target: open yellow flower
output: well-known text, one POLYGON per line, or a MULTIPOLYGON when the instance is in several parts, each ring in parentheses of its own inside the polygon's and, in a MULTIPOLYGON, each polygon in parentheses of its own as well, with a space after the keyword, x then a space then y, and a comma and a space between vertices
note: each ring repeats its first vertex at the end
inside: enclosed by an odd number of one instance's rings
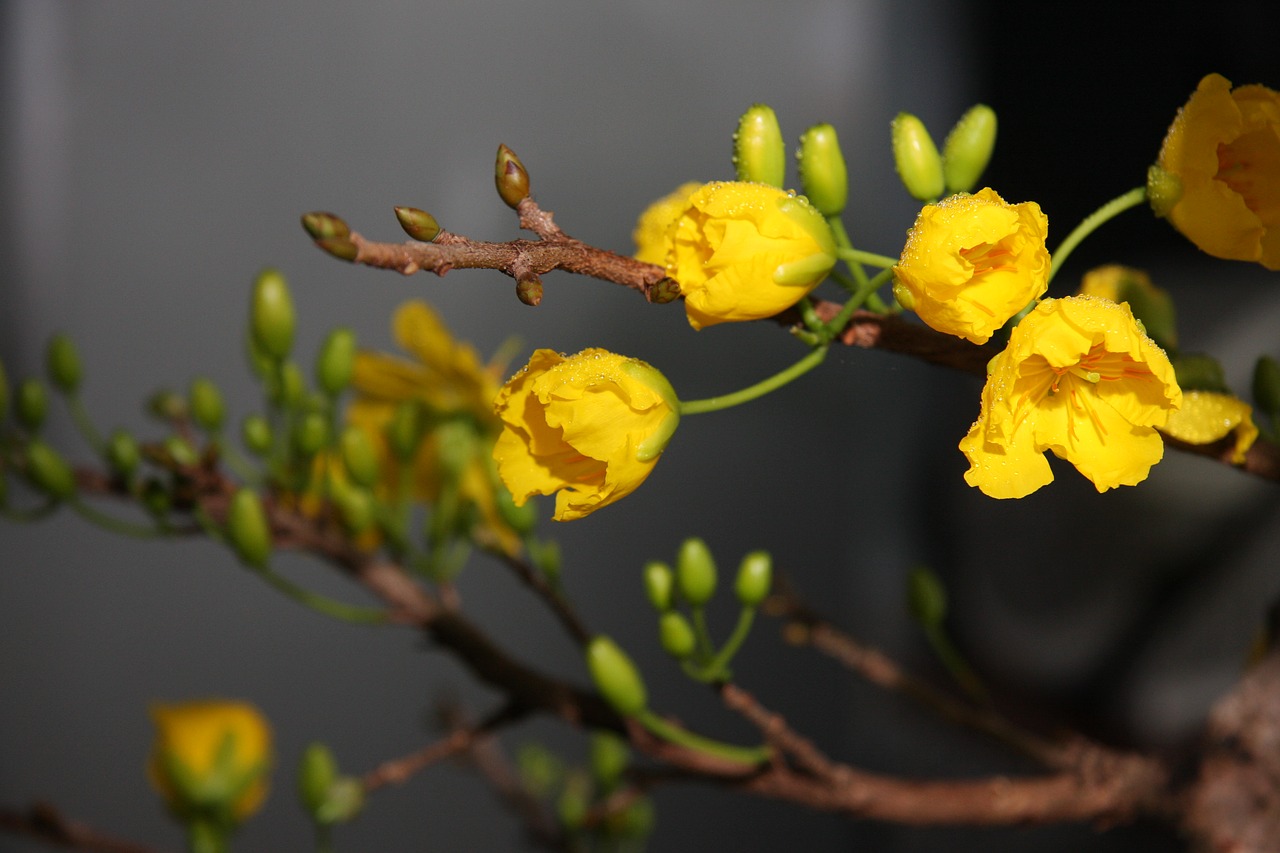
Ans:
MULTIPOLYGON (((824 217, 802 197, 766 184, 739 182, 713 182, 699 187, 687 197, 683 210, 666 229, 662 256, 669 276, 676 280, 684 294, 688 320, 696 330, 717 323, 763 319, 784 311, 812 291, 828 274, 836 262, 834 239, 824 217)), ((656 245, 646 239, 640 246, 645 257, 657 258, 656 245)))
POLYGON ((1207 391, 1184 391, 1181 409, 1171 414, 1160 430, 1165 435, 1192 444, 1209 444, 1221 440, 1235 430, 1235 442, 1232 453, 1232 462, 1238 465, 1243 463, 1249 449, 1257 439, 1259 431, 1252 418, 1252 408, 1245 402, 1229 394, 1207 391))
POLYGON ((990 187, 973 194, 957 194, 922 209, 908 235, 899 263, 894 267, 895 295, 904 306, 914 310, 931 328, 983 344, 1013 316, 1046 291, 1051 259, 1046 248, 1047 220, 1035 202, 1008 204, 990 187))
MULTIPOLYGON (((390 493, 399 485, 400 464, 386 443, 385 430, 400 402, 421 401, 436 423, 460 418, 474 428, 478 439, 473 453, 461 469, 458 486, 460 497, 477 508, 483 529, 509 554, 519 550, 519 537, 500 516, 495 489, 501 488, 492 471, 491 448, 502 426, 493 413, 493 401, 498 391, 502 364, 483 366, 471 345, 456 341, 435 312, 423 301, 410 301, 399 307, 393 319, 393 336, 414 359, 363 351, 357 354, 352 382, 357 395, 347 410, 348 421, 364 430, 382 453, 384 472, 383 492, 390 493)), ((435 503, 441 494, 442 476, 441 448, 437 431, 429 430, 420 444, 413 465, 415 495, 428 503, 435 503)))
POLYGON ((1054 479, 1044 452, 1049 451, 1073 464, 1100 491, 1141 482, 1163 455, 1163 442, 1155 428, 1164 426, 1171 412, 1181 404, 1182 395, 1167 355, 1140 330, 1128 306, 1096 297, 1077 296, 1043 300, 1014 328, 1007 348, 991 361, 979 419, 959 445, 972 465, 964 478, 992 498, 1022 498, 1054 479))
POLYGON ((1182 194, 1166 215, 1172 224, 1201 249, 1218 258, 1261 262, 1267 269, 1280 270, 1280 93, 1256 84, 1234 88, 1222 75, 1211 74, 1203 78, 1187 103, 1180 109, 1165 138, 1157 162, 1158 168, 1179 179, 1182 194))
POLYGON ((637 247, 635 259, 657 265, 665 265, 667 250, 667 231, 685 210, 689 197, 703 185, 696 182, 684 183, 671 193, 652 203, 640 216, 633 234, 633 239, 637 247))
POLYGON ((206 700, 169 705, 159 704, 150 709, 157 733, 147 771, 153 786, 165 799, 173 813, 184 819, 196 817, 234 823, 245 819, 260 808, 268 792, 268 773, 272 760, 272 736, 268 723, 257 709, 245 702, 206 700))
POLYGON ((533 494, 556 494, 555 521, 576 520, 631 493, 648 477, 679 421, 679 403, 667 379, 646 363, 596 348, 567 357, 546 348, 534 352, 527 366, 513 376, 501 390, 494 405, 504 428, 494 448, 498 471, 519 506, 533 494))

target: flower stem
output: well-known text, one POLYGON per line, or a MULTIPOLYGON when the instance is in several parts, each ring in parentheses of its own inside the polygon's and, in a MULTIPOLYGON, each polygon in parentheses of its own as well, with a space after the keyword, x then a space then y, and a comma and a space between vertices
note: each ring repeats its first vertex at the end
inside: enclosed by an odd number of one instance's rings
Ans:
POLYGON ((753 766, 769 761, 772 755, 772 749, 766 745, 755 747, 745 747, 728 744, 701 736, 668 722, 647 709, 643 709, 634 718, 651 732, 666 741, 733 762, 753 766))
POLYGON ((841 247, 836 250, 837 256, 843 260, 851 261, 881 268, 891 268, 899 262, 899 258, 895 258, 855 249, 841 247))
POLYGON ((697 414, 725 409, 754 400, 782 387, 801 376, 822 363, 826 355, 828 347, 824 345, 816 348, 803 358, 784 370, 760 382, 730 394, 690 401, 680 401, 680 415, 697 414))
POLYGON ((1142 204, 1146 199, 1146 189, 1144 185, 1128 191, 1103 205, 1079 223, 1073 231, 1065 238, 1052 255, 1052 262, 1049 278, 1050 282, 1075 248, 1097 228, 1124 211, 1142 204))
POLYGON ((732 633, 724 645, 706 665, 696 669, 690 674, 699 681, 712 682, 727 680, 728 676, 727 666, 748 636, 756 612, 754 607, 744 607, 740 612, 738 620, 732 633))

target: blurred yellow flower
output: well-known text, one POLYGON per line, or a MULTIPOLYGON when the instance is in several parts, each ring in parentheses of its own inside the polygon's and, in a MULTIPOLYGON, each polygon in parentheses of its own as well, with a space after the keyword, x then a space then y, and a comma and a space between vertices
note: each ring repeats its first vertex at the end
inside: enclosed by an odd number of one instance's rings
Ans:
MULTIPOLYGON (((669 276, 677 280, 684 295, 688 320, 696 330, 717 323, 763 319, 785 311, 814 289, 827 275, 836 262, 834 238, 823 216, 802 197, 766 184, 739 182, 713 182, 699 187, 688 196, 683 210, 666 228, 662 256, 669 276)), ((657 258, 656 245, 646 236, 640 247, 646 258, 657 258)))
POLYGON ((1160 431, 1166 435, 1190 444, 1210 444, 1224 438, 1234 430, 1236 434, 1232 455, 1232 462, 1238 465, 1244 463, 1247 452, 1259 435, 1259 430, 1252 420, 1252 407, 1230 394, 1206 391, 1184 391, 1182 407, 1170 416, 1160 431))
POLYGON ((268 790, 268 774, 272 761, 272 737, 269 724, 257 709, 242 701, 206 700, 168 705, 158 704, 150 708, 157 735, 148 767, 148 775, 153 786, 164 798, 175 815, 185 819, 196 817, 235 824, 260 809, 268 790))
MULTIPOLYGON (((407 400, 423 403, 433 424, 461 419, 474 428, 477 438, 473 451, 459 471, 459 496, 477 508, 482 528, 505 553, 516 553, 520 547, 519 536, 506 524, 498 508, 496 490, 502 488, 492 468, 491 447, 502 426, 492 411, 503 365, 495 362, 482 367, 475 351, 469 344, 456 341, 435 312, 423 301, 411 301, 402 305, 393 317, 393 333, 398 344, 412 356, 412 360, 388 354, 363 351, 357 353, 352 383, 356 396, 347 409, 347 420, 365 431, 381 453, 383 468, 382 494, 394 494, 401 479, 400 464, 386 442, 385 431, 399 404, 407 400)), ((428 429, 413 460, 413 486, 416 497, 432 504, 440 498, 442 482, 442 449, 437 430, 428 429)))
POLYGON ((922 209, 908 235, 899 263, 894 268, 894 295, 933 329, 983 344, 1014 315, 1045 293, 1051 264, 1046 245, 1047 219, 1035 202, 1008 204, 990 187, 973 194, 957 194, 922 209))
POLYGON ((498 471, 519 506, 533 494, 557 494, 555 521, 576 520, 631 493, 647 478, 679 421, 679 403, 667 379, 648 364, 600 349, 589 349, 568 358, 545 348, 534 352, 527 366, 511 378, 498 395, 495 406, 504 428, 494 450, 498 471))
POLYGON ((633 232, 633 239, 637 248, 635 259, 648 263, 665 266, 667 249, 666 238, 668 229, 685 210, 689 197, 703 185, 696 182, 689 182, 680 186, 676 190, 651 204, 641 215, 633 232))
POLYGON ((1007 348, 992 360, 979 418, 959 445, 972 465, 964 478, 992 498, 1021 498, 1053 480, 1045 450, 1072 463, 1100 491, 1141 482, 1163 455, 1163 443, 1155 428, 1164 426, 1171 412, 1181 404, 1182 394, 1167 356, 1139 328, 1128 306, 1095 297, 1077 296, 1044 300, 1013 329, 1007 348))
POLYGON ((1220 75, 1212 73, 1203 78, 1187 103, 1180 109, 1165 138, 1157 162, 1158 168, 1179 179, 1182 194, 1166 215, 1172 224, 1203 251, 1218 258, 1261 262, 1267 269, 1280 270, 1280 93, 1259 85, 1245 85, 1232 90, 1230 82, 1220 75))
POLYGON ((1078 293, 1082 295, 1096 296, 1116 302, 1128 303, 1134 315, 1143 325, 1146 332, 1157 344, 1166 349, 1176 349, 1178 340, 1176 329, 1175 306, 1169 293, 1153 284, 1149 276, 1141 270, 1119 265, 1106 265, 1089 270, 1083 277, 1078 293))

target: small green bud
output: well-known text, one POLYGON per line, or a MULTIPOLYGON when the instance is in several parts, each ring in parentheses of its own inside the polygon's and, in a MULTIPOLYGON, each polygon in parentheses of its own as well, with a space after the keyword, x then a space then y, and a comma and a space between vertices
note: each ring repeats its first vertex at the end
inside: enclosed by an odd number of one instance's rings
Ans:
POLYGON ((439 234, 441 229, 436 219, 429 213, 413 207, 397 206, 394 210, 397 218, 404 231, 413 239, 424 242, 432 242, 439 234))
POLYGON ((696 647, 696 635, 693 628, 687 618, 677 610, 669 610, 662 614, 659 621, 659 638, 663 649, 670 655, 678 660, 683 660, 692 655, 696 647))
POLYGON ((323 825, 330 825, 350 821, 359 815, 362 810, 364 802, 365 790, 361 780, 352 777, 345 776, 337 778, 330 788, 326 802, 313 814, 314 820, 323 825))
POLYGON ((313 456, 319 452, 328 444, 330 436, 329 420, 322 413, 312 411, 305 414, 296 422, 292 435, 293 446, 298 453, 305 457, 313 456))
POLYGON ((166 389, 162 389, 153 393, 148 399, 146 406, 149 413, 159 419, 171 423, 185 420, 189 416, 189 411, 186 401, 179 393, 166 389))
POLYGON ((742 115, 733 138, 734 145, 733 160, 738 180, 768 184, 780 188, 785 184, 786 147, 776 115, 768 105, 754 104, 742 115))
POLYGON ((499 146, 495 167, 495 182, 498 193, 504 202, 513 209, 517 208, 520 202, 530 194, 530 183, 528 173, 520 160, 512 150, 504 144, 499 146))
POLYGON ((590 740, 590 765, 598 790, 606 793, 615 789, 630 761, 630 750, 627 743, 623 738, 612 732, 602 731, 593 731, 590 740))
POLYGON ((298 772, 298 792, 304 808, 314 817, 326 802, 330 789, 337 778, 337 766, 331 752, 325 744, 314 741, 304 750, 298 772))
POLYGON ((264 569, 272 547, 272 539, 268 521, 259 496, 251 488, 243 487, 235 492, 230 502, 227 518, 227 534, 231 545, 241 560, 253 567, 264 569))
POLYGON ((1269 355, 1264 355, 1258 359, 1254 369, 1252 387, 1254 399, 1259 408, 1275 422, 1280 421, 1280 362, 1269 355))
POLYGON ((106 457, 108 465, 114 473, 126 479, 132 476, 137 469, 141 458, 139 446, 133 435, 126 431, 121 429, 113 432, 108 441, 106 449, 106 457))
POLYGON ((57 389, 66 394, 73 394, 78 390, 82 376, 81 362, 75 346, 68 336, 60 333, 50 339, 46 352, 46 369, 50 381, 57 389))
POLYGON ((393 453, 400 461, 406 463, 411 461, 417 450, 425 429, 425 413, 421 404, 413 400, 406 400, 398 404, 386 428, 386 437, 393 453))
POLYGON ((840 215, 847 203, 848 191, 847 167, 834 127, 829 124, 820 124, 810 128, 801 136, 797 157, 803 190, 812 205, 826 217, 840 215))
POLYGON ((244 418, 241 427, 241 439, 247 449, 254 454, 261 456, 269 452, 273 443, 273 432, 266 418, 258 414, 254 414, 244 418))
POLYGON ((1178 176, 1153 165, 1147 170, 1146 197, 1155 215, 1159 218, 1166 218, 1180 200, 1183 192, 1182 182, 1178 176))
POLYGON ((255 281, 251 299, 250 320, 250 332, 260 350, 272 359, 279 361, 287 357, 292 347, 295 327, 295 316, 293 304, 284 275, 275 270, 269 269, 263 271, 255 281))
POLYGON ((603 635, 597 635, 588 644, 586 651, 586 662, 593 681, 603 697, 622 716, 634 716, 647 707, 647 691, 639 673, 632 661, 612 639, 603 635))
POLYGON ((666 563, 659 561, 650 561, 643 567, 643 581, 646 594, 653 607, 660 613, 670 610, 673 605, 673 593, 675 581, 674 573, 666 563))
POLYGON ((200 460, 197 452, 185 438, 177 435, 171 435, 164 440, 163 447, 170 460, 177 465, 185 467, 192 467, 198 464, 200 460))
POLYGON ((47 393, 44 385, 40 380, 33 377, 25 380, 18 385, 15 402, 15 413, 18 421, 26 429, 31 432, 37 432, 43 424, 47 413, 47 393))
POLYGON ((939 577, 927 567, 917 566, 910 571, 907 584, 908 604, 911 615, 918 623, 927 628, 940 626, 945 618, 947 611, 947 596, 946 591, 939 577))
POLYGON ((691 605, 696 607, 704 604, 713 597, 717 583, 717 571, 711 552, 703 540, 695 537, 686 539, 679 550, 676 565, 676 583, 681 596, 691 605))
POLYGON ((1219 393, 1230 393, 1225 381, 1224 371, 1220 363, 1214 358, 1206 354, 1187 353, 1178 355, 1171 359, 1179 386, 1185 391, 1209 391, 1219 393))
POLYGON ((67 500, 75 494, 76 488, 74 473, 66 461, 57 451, 40 439, 34 439, 26 446, 26 474, 33 487, 58 500, 67 500))
POLYGON ((345 528, 349 533, 357 535, 362 533, 374 523, 376 511, 374 499, 369 490, 335 479, 330 481, 330 498, 345 528))
POLYGON ((516 755, 516 762, 523 787, 539 799, 547 797, 560 782, 564 775, 564 765, 557 756, 541 744, 526 741, 518 748, 516 755))
POLYGON ((741 562, 735 584, 735 592, 741 604, 745 607, 756 607, 767 597, 771 590, 772 582, 772 558, 766 551, 755 551, 746 555, 741 562))
POLYGON ((380 478, 380 465, 376 451, 366 432, 357 426, 352 425, 345 428, 340 439, 341 454, 345 470, 352 481, 363 488, 372 488, 380 478))
POLYGON ((977 104, 969 109, 955 124, 945 140, 942 154, 946 188, 948 193, 969 192, 977 185, 992 156, 996 139, 997 121, 995 111, 983 104, 977 104))
POLYGON ((213 382, 206 378, 197 378, 191 382, 188 394, 188 403, 192 420, 200 427, 209 432, 215 432, 222 428, 225 416, 225 409, 221 392, 213 382))
POLYGON ((544 293, 544 288, 540 278, 536 275, 532 275, 519 279, 516 284, 516 296, 522 303, 531 307, 537 307, 541 303, 544 293))
POLYGON ((338 239, 343 239, 350 236, 350 230, 346 222, 339 217, 331 213, 325 212, 310 212, 302 215, 301 221, 304 228, 313 240, 338 239))
POLYGON ((330 332, 320 350, 316 364, 316 376, 319 387, 330 396, 336 396, 348 387, 352 376, 356 351, 356 340, 353 332, 346 328, 337 328, 330 332))
POLYGON ((942 160, 931 137, 920 118, 907 113, 899 113, 891 125, 892 148, 896 167, 899 176, 910 195, 920 201, 931 202, 939 198, 945 189, 945 182, 942 160))
POLYGON ((589 782, 584 773, 578 771, 569 775, 556 805, 557 816, 563 827, 571 831, 575 831, 581 828, 585 822, 590 808, 589 796, 590 790, 589 782))

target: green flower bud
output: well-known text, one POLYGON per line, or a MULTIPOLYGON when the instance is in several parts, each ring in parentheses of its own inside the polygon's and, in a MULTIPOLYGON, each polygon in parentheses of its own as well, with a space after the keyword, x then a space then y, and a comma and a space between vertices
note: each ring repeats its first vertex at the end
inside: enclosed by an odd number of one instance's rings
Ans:
POLYGON ((521 745, 516 753, 516 761, 522 785, 538 799, 546 798, 559 783, 564 776, 564 765, 558 757, 541 744, 529 742, 521 745))
POLYGON ((710 551, 704 541, 698 538, 690 538, 685 540, 679 551, 675 569, 677 587, 684 600, 696 607, 705 604, 714 594, 717 583, 717 573, 715 563, 710 551))
POLYGON ((626 741, 615 733, 604 731, 596 731, 591 734, 590 745, 590 765, 598 790, 606 793, 615 789, 630 761, 630 750, 626 741))
POLYGON ((331 498, 348 533, 358 535, 369 529, 375 519, 375 508, 373 496, 366 489, 350 485, 334 482, 331 489, 331 498))
POLYGON ((325 212, 313 212, 302 215, 301 221, 304 228, 313 240, 338 239, 343 239, 350 236, 350 230, 346 222, 339 217, 331 213, 325 212))
POLYGON ((411 207, 397 206, 394 210, 401 227, 413 239, 424 242, 432 242, 439 234, 441 229, 437 221, 431 214, 416 208, 411 207))
POLYGON ((319 412, 312 411, 305 414, 295 424, 292 435, 293 446, 298 453, 305 457, 313 456, 322 450, 328 444, 330 435, 329 419, 319 412))
POLYGON ((34 439, 26 446, 26 474, 31 484, 37 489, 58 500, 67 500, 75 494, 76 488, 74 473, 63 457, 49 445, 38 439, 34 439))
POLYGON ((344 776, 336 779, 330 788, 325 803, 313 813, 314 820, 323 825, 330 825, 350 821, 359 815, 363 808, 365 792, 363 783, 358 779, 344 776))
POLYGON ((186 401, 182 396, 175 392, 167 389, 162 389, 152 394, 146 404, 148 411, 155 417, 167 422, 175 422, 184 420, 188 417, 189 411, 186 401))
POLYGON ((1183 189, 1181 180, 1178 176, 1153 165, 1147 170, 1146 197, 1155 215, 1160 218, 1166 218, 1181 199, 1183 189))
POLYGON ((247 564, 256 568, 265 568, 272 546, 272 537, 267 518, 259 496, 251 488, 243 487, 235 492, 230 502, 227 518, 227 533, 229 541, 239 558, 247 564))
POLYGON ((834 127, 829 124, 819 124, 807 130, 801 137, 797 156, 803 190, 812 205, 825 216, 835 216, 840 214, 846 206, 848 194, 848 180, 846 164, 834 127))
POLYGON ((908 604, 911 615, 919 624, 927 628, 940 626, 945 618, 947 611, 947 596, 946 591, 939 577, 927 567, 917 566, 910 571, 907 584, 908 604))
POLYGON ((1179 386, 1185 391, 1208 391, 1226 394, 1230 392, 1226 384, 1224 372, 1220 363, 1214 357, 1204 354, 1180 354, 1171 359, 1179 386))
POLYGON ((425 413, 422 406, 417 401, 406 400, 398 404, 386 428, 386 437, 393 453, 403 464, 411 461, 423 436, 425 425, 425 413))
POLYGON ((653 607, 660 613, 670 610, 673 605, 673 592, 675 581, 674 573, 668 565, 660 561, 650 561, 643 567, 643 581, 646 594, 653 607))
POLYGON ((346 328, 338 328, 331 331, 321 348, 316 363, 316 376, 319 387, 328 395, 336 396, 348 387, 352 376, 356 351, 356 340, 353 332, 346 328))
POLYGON ((343 431, 340 441, 341 454, 345 470, 352 481, 363 488, 372 488, 380 479, 380 464, 375 448, 364 430, 355 426, 348 426, 343 431))
POLYGON ((604 699, 622 716, 634 716, 647 707, 647 691, 639 673, 630 659, 612 639, 603 635, 598 635, 589 642, 586 651, 586 662, 593 681, 604 699))
POLYGON ((60 333, 50 339, 46 352, 46 370, 51 383, 63 393, 74 394, 80 385, 82 374, 81 362, 75 346, 68 336, 60 333))
POLYGON ((133 435, 123 429, 114 431, 108 441, 106 448, 106 459, 109 466, 114 473, 126 479, 130 478, 138 468, 141 456, 139 446, 133 435))
POLYGON ((301 401, 305 391, 305 383, 302 372, 295 362, 287 361, 280 365, 279 371, 273 371, 268 380, 267 392, 270 399, 278 405, 289 407, 293 407, 301 401))
POLYGON ((1267 354, 1258 359, 1254 370, 1252 387, 1254 399, 1260 409, 1275 422, 1280 421, 1280 362, 1267 354))
POLYGON ((969 109, 952 128, 945 141, 942 158, 947 193, 970 192, 977 185, 993 153, 997 129, 997 121, 995 111, 983 104, 977 104, 969 109))
POLYGON ((179 466, 192 467, 198 464, 200 460, 199 455, 193 446, 183 437, 176 435, 171 435, 164 440, 163 447, 170 460, 179 466))
POLYGON ((269 452, 273 443, 273 435, 272 430, 266 418, 258 414, 246 416, 242 422, 241 429, 241 438, 246 448, 256 455, 264 455, 269 452))
POLYGON ((330 750, 323 743, 313 742, 305 749, 301 759, 298 774, 298 792, 304 808, 314 817, 326 802, 330 789, 337 778, 337 766, 330 750))
POLYGON ((696 636, 693 628, 687 618, 677 610, 669 610, 662 614, 659 621, 659 638, 663 649, 670 655, 678 660, 683 660, 692 655, 696 647, 696 636))
POLYGON ((188 394, 188 403, 192 420, 200 427, 209 432, 215 432, 222 428, 225 416, 225 409, 221 392, 213 382, 206 378, 197 378, 191 382, 188 394))
POLYGON ((295 327, 295 315, 292 301, 285 278, 277 270, 269 269, 262 272, 255 282, 251 298, 250 321, 250 332, 259 349, 268 356, 278 361, 287 357, 292 347, 295 327))
POLYGON ((891 125, 892 148, 897 172, 908 192, 919 201, 932 202, 941 196, 945 188, 945 182, 942 160, 923 122, 915 116, 907 113, 899 113, 891 125))
POLYGON ((591 786, 581 771, 570 774, 556 804, 557 816, 563 827, 571 831, 575 831, 581 828, 585 822, 590 808, 589 795, 591 786))
POLYGON ((772 582, 772 558, 766 551, 755 551, 745 556, 741 562, 735 584, 735 592, 741 604, 745 607, 756 607, 767 597, 771 590, 772 582))
POLYGON ((7 375, 2 362, 0 362, 0 422, 4 421, 8 414, 10 399, 10 390, 7 375))
POLYGON ((495 182, 498 193, 504 202, 513 209, 517 208, 520 202, 529 195, 530 187, 529 176, 522 163, 513 151, 505 145, 499 145, 495 168, 495 182))
POLYGON ((39 430, 43 424, 47 413, 47 393, 44 385, 38 378, 28 378, 18 385, 15 402, 15 414, 20 424, 31 433, 39 430))
POLYGON ((786 147, 776 115, 771 108, 763 104, 754 104, 742 115, 733 138, 734 146, 733 161, 739 181, 763 183, 782 188, 785 182, 786 147))

